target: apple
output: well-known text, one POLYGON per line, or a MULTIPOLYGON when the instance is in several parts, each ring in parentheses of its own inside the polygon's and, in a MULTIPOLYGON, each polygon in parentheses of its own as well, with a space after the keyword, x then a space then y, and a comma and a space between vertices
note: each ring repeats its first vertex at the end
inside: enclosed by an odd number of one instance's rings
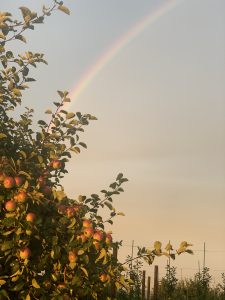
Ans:
POLYGON ((29 258, 29 257, 31 254, 31 250, 27 247, 23 248, 25 249, 20 250, 20 257, 21 259, 25 259, 29 258))
POLYGON ((21 191, 15 196, 15 200, 20 203, 24 203, 27 199, 27 193, 25 191, 21 191))
POLYGON ((84 219, 83 222, 83 226, 84 228, 88 228, 91 227, 92 229, 93 225, 92 222, 90 220, 86 219, 84 219))
POLYGON ((75 212, 79 212, 80 208, 80 207, 81 206, 77 205, 73 207, 74 211, 75 212))
POLYGON ((74 208, 72 207, 68 207, 66 210, 67 217, 70 218, 74 216, 74 208))
POLYGON ((0 182, 3 182, 6 176, 4 172, 0 172, 0 182))
POLYGON ((82 234, 78 236, 77 237, 78 241, 80 238, 83 244, 84 243, 86 242, 88 237, 84 234, 82 234))
POLYGON ((98 230, 94 233, 93 238, 94 240, 101 241, 103 240, 104 236, 103 232, 99 230, 98 230))
POLYGON ((5 178, 3 182, 4 187, 8 189, 13 188, 15 185, 15 181, 13 177, 8 176, 6 177, 5 178))
POLYGON ((14 200, 10 200, 5 203, 5 208, 6 210, 11 212, 15 210, 16 208, 16 202, 14 200))
POLYGON ((108 274, 103 273, 103 275, 102 273, 99 277, 101 282, 105 283, 105 282, 109 281, 110 278, 108 274))
POLYGON ((96 249, 96 250, 100 250, 101 249, 101 245, 98 241, 94 240, 93 243, 93 244, 96 249))
POLYGON ((75 251, 73 250, 74 251, 69 251, 68 258, 70 263, 75 263, 77 260, 77 255, 75 251))
POLYGON ((62 162, 59 160, 53 160, 51 163, 52 168, 54 169, 58 169, 62 167, 62 162))
POLYGON ((85 228, 84 233, 84 235, 88 238, 92 237, 94 233, 94 232, 93 228, 89 227, 90 228, 85 228))
POLYGON ((52 191, 50 186, 45 185, 45 187, 44 185, 41 189, 41 191, 45 196, 49 196, 50 195, 52 191))
POLYGON ((25 179, 25 178, 20 176, 16 176, 15 178, 14 176, 15 184, 18 188, 19 187, 24 183, 25 179))
POLYGON ((110 245, 112 242, 112 237, 110 233, 106 233, 106 236, 105 241, 107 245, 110 245))
POLYGON ((57 285, 57 288, 61 290, 61 289, 65 289, 66 287, 65 283, 61 283, 57 285))
POLYGON ((26 217, 26 221, 29 222, 33 223, 34 222, 36 218, 36 214, 31 212, 27 214, 26 217))

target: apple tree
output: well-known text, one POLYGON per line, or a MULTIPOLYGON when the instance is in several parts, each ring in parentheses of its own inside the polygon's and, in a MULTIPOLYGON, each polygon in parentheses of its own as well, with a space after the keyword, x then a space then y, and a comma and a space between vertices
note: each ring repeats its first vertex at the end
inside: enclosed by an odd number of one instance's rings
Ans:
POLYGON ((94 115, 68 112, 64 108, 65 103, 70 101, 68 92, 58 91, 58 101, 54 102, 55 109, 45 111, 50 117, 49 123, 42 119, 38 121, 38 130, 34 131, 32 124, 33 110, 28 108, 16 119, 16 109, 22 102, 23 93, 35 79, 30 76, 31 68, 46 62, 43 54, 35 53, 30 51, 20 54, 13 53, 10 49, 10 43, 16 40, 26 42, 25 31, 34 29, 37 24, 43 23, 45 19, 57 10, 69 14, 69 9, 63 5, 63 2, 54 0, 51 8, 43 7, 40 15, 26 7, 20 7, 21 15, 21 20, 14 20, 9 12, 0 12, 0 58, 2 66, 0 73, 0 221, 0 299, 87 299, 103 299, 107 297, 108 286, 121 281, 121 269, 112 254, 112 237, 110 232, 105 232, 105 223, 112 224, 114 217, 118 214, 112 205, 112 197, 123 192, 122 184, 128 180, 122 174, 118 175, 115 182, 110 185, 109 189, 102 190, 100 195, 94 193, 89 197, 81 195, 76 199, 70 199, 66 195, 60 181, 67 172, 66 167, 72 153, 79 153, 81 148, 86 148, 86 144, 80 141, 80 135, 91 120, 95 120, 94 115), (109 215, 107 219, 103 219, 98 208, 109 208, 109 215))

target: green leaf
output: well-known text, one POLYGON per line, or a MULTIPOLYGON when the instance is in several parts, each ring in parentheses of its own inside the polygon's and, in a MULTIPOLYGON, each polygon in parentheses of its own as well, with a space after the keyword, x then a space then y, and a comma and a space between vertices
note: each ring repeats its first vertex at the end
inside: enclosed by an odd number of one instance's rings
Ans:
POLYGON ((168 251, 173 250, 172 245, 171 246, 170 242, 166 245, 165 250, 168 251))
POLYGON ((38 160, 40 164, 42 164, 44 160, 42 156, 38 155, 38 160))
POLYGON ((70 15, 70 10, 65 6, 61 5, 57 7, 59 8, 58 9, 67 14, 70 15))
POLYGON ((20 90, 16 88, 15 88, 11 91, 13 91, 14 95, 20 97, 22 95, 20 90))
POLYGON ((62 201, 66 196, 65 192, 62 190, 60 191, 54 191, 54 194, 55 198, 59 199, 58 200, 58 201, 62 201))
POLYGON ((154 246, 155 250, 160 251, 162 246, 162 243, 159 241, 155 241, 154 246))
POLYGON ((24 171, 19 171, 19 175, 24 175, 29 179, 32 177, 27 173, 24 171))
POLYGON ((27 157, 26 153, 22 150, 19 151, 21 155, 22 155, 25 160, 27 157))
POLYGON ((25 7, 26 6, 22 6, 18 8, 21 10, 21 11, 24 19, 26 16, 30 16, 32 14, 29 8, 25 7))
POLYGON ((49 109, 48 109, 44 112, 47 114, 52 114, 52 111, 49 109))
POLYGON ((111 210, 113 210, 113 207, 111 203, 106 201, 103 203, 111 210))
POLYGON ((80 153, 80 149, 78 147, 75 147, 71 148, 71 152, 72 151, 76 153, 80 153))
POLYGON ((73 113, 67 113, 66 115, 66 119, 70 119, 74 117, 76 115, 73 113))
POLYGON ((41 288, 39 287, 41 286, 37 283, 36 279, 33 278, 32 281, 32 286, 37 289, 41 288))
POLYGON ((4 285, 6 282, 5 280, 0 279, 0 286, 4 285))
POLYGON ((81 142, 80 141, 79 145, 85 148, 87 148, 87 145, 85 143, 81 142))
POLYGON ((117 181, 122 179, 123 177, 123 173, 119 173, 117 176, 116 181, 117 179, 117 181))
POLYGON ((26 300, 31 300, 30 295, 28 293, 25 299, 26 300))
POLYGON ((7 136, 7 135, 3 133, 0 133, 0 139, 8 137, 7 136))
POLYGON ((22 35, 16 35, 15 38, 16 39, 23 41, 25 44, 26 42, 26 38, 22 35))
POLYGON ((75 218, 73 218, 70 225, 68 226, 67 227, 67 228, 71 228, 75 225, 76 221, 75 218))
POLYGON ((1 246, 1 249, 3 252, 10 249, 14 247, 14 245, 13 241, 8 241, 4 242, 1 246))
POLYGON ((0 33, 0 39, 4 39, 5 40, 6 39, 5 35, 1 32, 0 33))
POLYGON ((88 273, 86 269, 84 267, 80 267, 80 268, 84 273, 86 276, 87 277, 88 277, 88 273))
POLYGON ((188 249, 184 251, 188 253, 188 254, 192 254, 193 256, 194 252, 190 249, 188 249))
POLYGON ((63 92, 58 90, 57 92, 62 99, 64 97, 64 93, 63 92))
POLYGON ((118 212, 117 215, 121 216, 125 216, 126 215, 122 212, 118 212))
POLYGON ((24 286, 24 282, 21 282, 19 283, 13 288, 11 290, 16 292, 22 290, 23 286, 24 286))
POLYGON ((75 263, 77 262, 70 262, 70 264, 69 265, 72 270, 74 269, 77 264, 75 263))
POLYGON ((96 263, 103 258, 105 258, 106 254, 107 254, 105 249, 103 248, 102 248, 100 253, 98 257, 95 261, 95 263, 96 263))

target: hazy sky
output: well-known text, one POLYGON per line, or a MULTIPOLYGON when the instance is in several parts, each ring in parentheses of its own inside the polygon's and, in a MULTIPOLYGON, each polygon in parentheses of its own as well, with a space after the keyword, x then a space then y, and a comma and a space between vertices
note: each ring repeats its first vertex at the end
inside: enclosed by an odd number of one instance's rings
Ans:
MULTIPOLYGON (((147 27, 119 52, 94 78, 78 98, 73 100, 70 110, 93 114, 98 117, 98 121, 91 124, 82 138, 88 145, 88 150, 73 158, 69 164, 69 173, 63 182, 69 195, 75 197, 80 194, 96 193, 110 184, 120 171, 130 180, 124 187, 126 192, 115 199, 115 207, 126 214, 126 217, 118 217, 113 227, 114 239, 123 240, 124 244, 120 252, 121 258, 130 253, 132 240, 138 245, 152 246, 154 240, 169 241, 177 246, 181 240, 188 240, 194 244, 195 255, 179 257, 174 264, 178 269, 179 276, 181 267, 184 276, 193 274, 198 266, 198 259, 202 267, 204 240, 206 244, 206 263, 212 270, 212 274, 216 279, 225 268, 225 154, 225 2, 221 0, 183 0, 147 27)), ((150 0, 85 0, 68 1, 64 2, 71 10, 71 17, 58 12, 28 35, 29 45, 15 44, 19 51, 26 49, 45 53, 49 66, 42 66, 33 72, 38 80, 26 94, 24 104, 34 108, 36 113, 35 119, 43 118, 43 111, 51 106, 51 101, 57 99, 56 90, 73 90, 77 82, 101 56, 137 23, 147 15, 151 14, 168 1, 150 0)), ((11 1, 1 0, 0 9, 15 12, 18 6, 27 6, 39 11, 44 1, 18 0, 11 1)), ((157 260, 162 276, 166 259, 157 260)), ((150 268, 146 267, 149 274, 150 268)))

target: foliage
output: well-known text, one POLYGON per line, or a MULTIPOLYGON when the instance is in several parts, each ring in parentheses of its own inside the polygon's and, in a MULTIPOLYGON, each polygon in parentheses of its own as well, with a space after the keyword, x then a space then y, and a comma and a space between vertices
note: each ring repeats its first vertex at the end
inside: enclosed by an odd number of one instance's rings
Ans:
POLYGON ((161 289, 164 299, 172 299, 172 297, 176 289, 178 280, 176 277, 176 268, 172 266, 172 267, 168 264, 167 263, 166 269, 166 273, 165 277, 162 278, 161 285, 161 289))
POLYGON ((174 269, 174 273, 171 277, 171 280, 174 276, 173 289, 168 291, 168 286, 165 282, 167 275, 162 281, 160 285, 159 294, 159 300, 169 299, 174 300, 180 299, 181 300, 191 299, 196 300, 221 300, 225 299, 224 292, 224 276, 222 273, 222 283, 214 287, 212 287, 210 283, 212 278, 209 272, 209 268, 204 268, 201 272, 197 272, 194 276, 194 278, 186 279, 178 281, 176 277, 175 267, 174 269))
POLYGON ((141 291, 142 277, 142 273, 143 261, 139 259, 137 259, 133 261, 131 256, 128 255, 127 257, 128 265, 128 269, 126 269, 126 278, 131 280, 130 283, 130 288, 129 293, 124 289, 121 288, 118 292, 117 297, 118 299, 122 299, 126 300, 127 299, 132 300, 136 300, 140 299, 141 291))

